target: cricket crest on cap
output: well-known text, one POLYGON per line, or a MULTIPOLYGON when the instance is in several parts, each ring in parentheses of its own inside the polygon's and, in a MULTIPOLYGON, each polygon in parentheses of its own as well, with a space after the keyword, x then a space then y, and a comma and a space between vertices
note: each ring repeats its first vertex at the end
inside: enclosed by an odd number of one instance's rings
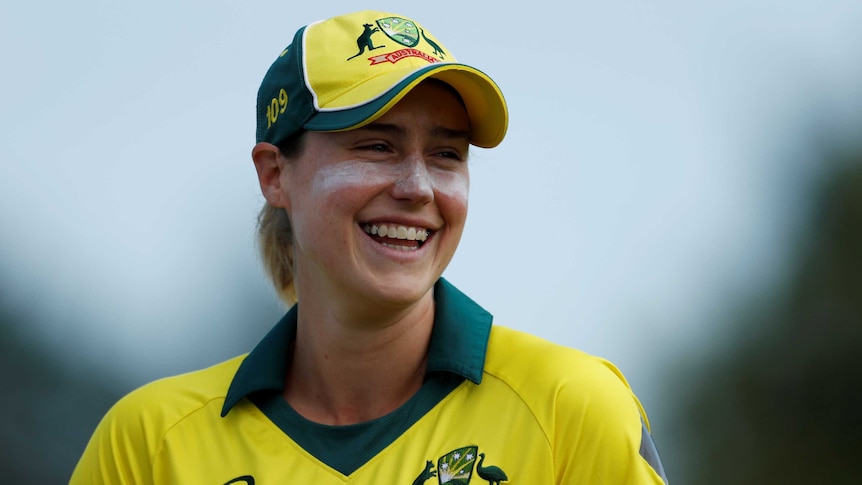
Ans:
MULTIPOLYGON (((406 17, 375 11, 364 11, 311 25, 306 31, 302 44, 304 51, 302 58, 305 84, 313 97, 315 108, 322 113, 344 112, 383 98, 384 105, 406 91, 394 88, 403 82, 410 82, 431 66, 454 61, 440 43, 432 39, 418 22, 406 17), (389 94, 395 97, 385 98, 389 94)), ((314 122, 311 129, 336 128, 333 124, 320 125, 314 122)), ((338 126, 353 127, 354 123, 338 122, 338 126)))
POLYGON ((446 53, 438 43, 429 38, 425 33, 424 29, 411 20, 400 17, 393 16, 377 20, 376 22, 380 29, 391 39, 406 47, 416 47, 420 41, 424 41, 431 49, 433 55, 439 57, 441 60, 445 58, 446 53))
POLYGON ((437 57, 442 61, 445 57, 445 52, 441 46, 426 35, 424 30, 411 20, 398 17, 388 17, 375 21, 380 29, 391 39, 406 47, 416 47, 423 40, 432 50, 431 54, 437 57))
POLYGON ((429 63, 439 62, 445 59, 446 53, 439 43, 429 38, 422 27, 412 20, 396 16, 390 16, 374 20, 374 24, 370 23, 363 23, 361 31, 356 39, 357 52, 346 59, 350 61, 370 51, 387 47, 378 41, 376 45, 373 37, 375 33, 381 32, 387 36, 389 40, 396 42, 395 50, 389 49, 387 53, 373 56, 367 58, 372 66, 387 62, 394 63, 402 59, 414 57, 423 59, 429 63), (407 49, 398 49, 398 45, 409 48, 407 49), (427 45, 420 46, 420 41, 427 45))
POLYGON ((399 17, 387 17, 376 21, 381 30, 391 39, 407 47, 415 47, 419 41, 419 29, 413 21, 399 17))

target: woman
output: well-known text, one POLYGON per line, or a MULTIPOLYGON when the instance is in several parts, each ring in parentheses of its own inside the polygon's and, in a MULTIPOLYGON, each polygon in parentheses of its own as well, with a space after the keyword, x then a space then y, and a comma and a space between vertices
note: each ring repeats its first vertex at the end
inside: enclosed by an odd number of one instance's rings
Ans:
POLYGON ((507 127, 507 107, 497 85, 480 70, 455 62, 450 52, 412 19, 387 13, 366 10, 302 27, 265 76, 258 97, 258 133, 252 156, 266 203, 259 217, 263 258, 280 296, 293 307, 251 353, 198 372, 150 383, 121 400, 99 426, 73 475, 72 483, 379 483, 528 484, 663 483, 663 472, 648 431, 645 414, 619 372, 608 362, 502 327, 491 327, 491 315, 440 277, 458 246, 467 214, 469 146, 494 147, 502 141, 507 127))

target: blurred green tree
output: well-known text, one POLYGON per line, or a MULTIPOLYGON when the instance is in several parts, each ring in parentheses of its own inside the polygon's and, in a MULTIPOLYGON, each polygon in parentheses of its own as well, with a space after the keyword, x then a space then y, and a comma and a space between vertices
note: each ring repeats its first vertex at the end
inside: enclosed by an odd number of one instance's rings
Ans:
POLYGON ((816 187, 809 220, 805 222, 788 278, 772 299, 740 318, 742 336, 734 342, 734 348, 708 364, 708 369, 696 376, 679 423, 690 454, 689 475, 683 482, 700 485, 723 484, 828 484, 862 484, 862 329, 862 151, 836 162, 816 187))
MULTIPOLYGON (((146 382, 125 378, 106 366, 104 358, 95 358, 75 348, 51 348, 33 328, 77 328, 80 315, 67 314, 61 322, 46 322, 34 295, 31 302, 11 297, 3 280, 0 284, 0 389, 4 398, 0 402, 0 473, 4 483, 55 484, 67 483, 74 467, 97 424, 110 407, 123 395, 146 382)), ((189 343, 189 352, 199 350, 197 361, 202 367, 248 351, 261 336, 256 333, 263 332, 283 314, 284 310, 270 294, 260 294, 255 285, 239 285, 235 296, 238 302, 236 314, 225 314, 225 320, 236 328, 235 349, 196 349, 189 343), (255 327, 248 322, 261 322, 262 327, 255 327)), ((178 367, 169 371, 175 374, 192 369, 178 367)), ((0 253, 0 274, 4 274, 3 255, 0 253)), ((240 273, 235 279, 240 280, 246 276, 240 273)), ((26 295, 28 291, 19 291, 15 293, 26 295)))
POLYGON ((110 387, 100 375, 92 375, 81 371, 81 367, 65 362, 25 331, 26 323, 34 321, 27 313, 0 297, 0 378, 4 399, 0 399, 0 441, 2 448, 0 455, 0 475, 6 483, 51 484, 66 483, 76 462, 93 429, 109 406, 120 397, 122 391, 110 387))

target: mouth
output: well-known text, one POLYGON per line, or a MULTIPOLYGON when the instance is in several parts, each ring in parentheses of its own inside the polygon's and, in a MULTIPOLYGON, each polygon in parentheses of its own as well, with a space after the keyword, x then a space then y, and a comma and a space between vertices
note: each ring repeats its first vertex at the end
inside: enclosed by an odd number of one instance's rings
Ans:
POLYGON ((387 223, 366 223, 362 225, 363 231, 376 241, 387 248, 403 251, 414 251, 419 249, 432 236, 433 231, 429 229, 421 227, 413 227, 387 223))

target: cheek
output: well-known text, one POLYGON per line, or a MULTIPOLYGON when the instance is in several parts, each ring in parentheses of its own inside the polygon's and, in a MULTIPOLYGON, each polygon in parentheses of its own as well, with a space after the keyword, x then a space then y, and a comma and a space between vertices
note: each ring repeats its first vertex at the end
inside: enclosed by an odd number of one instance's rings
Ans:
POLYGON ((319 249, 341 244, 346 233, 334 227, 352 219, 352 215, 362 203, 363 197, 367 197, 367 188, 373 183, 378 183, 379 178, 368 170, 354 164, 332 164, 322 166, 313 171, 300 174, 294 180, 295 196, 292 201, 292 211, 296 243, 306 250, 306 254, 317 253, 319 249))
POLYGON ((457 172, 443 172, 432 175, 432 183, 436 198, 443 209, 450 213, 447 217, 466 217, 469 193, 469 177, 467 173, 457 172))
POLYGON ((374 188, 386 184, 390 178, 373 165, 365 164, 340 163, 326 166, 317 171, 310 184, 310 191, 320 194, 329 199, 356 194, 365 189, 374 188))

